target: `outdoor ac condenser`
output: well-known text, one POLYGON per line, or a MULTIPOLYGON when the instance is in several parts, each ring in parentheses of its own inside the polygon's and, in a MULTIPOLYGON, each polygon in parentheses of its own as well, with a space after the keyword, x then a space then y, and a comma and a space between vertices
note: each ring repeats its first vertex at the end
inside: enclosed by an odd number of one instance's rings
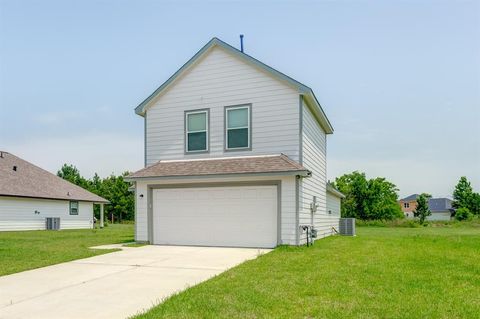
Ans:
POLYGON ((49 230, 59 230, 60 228, 60 218, 58 217, 47 217, 46 220, 46 229, 49 230))
POLYGON ((341 235, 350 236, 354 236, 356 235, 355 226, 355 218, 340 218, 339 231, 339 232, 341 235))

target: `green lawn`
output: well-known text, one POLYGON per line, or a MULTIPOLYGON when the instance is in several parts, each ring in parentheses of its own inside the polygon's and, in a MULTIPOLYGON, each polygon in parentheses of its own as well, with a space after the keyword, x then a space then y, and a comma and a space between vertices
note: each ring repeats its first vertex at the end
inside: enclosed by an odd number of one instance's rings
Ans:
POLYGON ((108 253, 116 250, 94 250, 88 248, 97 245, 127 242, 134 241, 134 229, 133 224, 127 225, 121 225, 115 224, 101 229, 49 231, 0 232, 0 276, 63 262, 108 253))
POLYGON ((312 247, 281 247, 266 255, 245 263, 210 280, 167 299, 164 303, 134 318, 343 318, 480 318, 480 227, 456 228, 393 228, 359 227, 357 237, 332 237, 320 240, 312 247))

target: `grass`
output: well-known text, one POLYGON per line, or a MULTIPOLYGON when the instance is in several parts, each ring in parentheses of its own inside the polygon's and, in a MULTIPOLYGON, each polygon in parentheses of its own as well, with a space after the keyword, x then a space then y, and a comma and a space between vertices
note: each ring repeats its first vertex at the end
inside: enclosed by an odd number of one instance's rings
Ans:
POLYGON ((135 319, 160 318, 403 318, 478 318, 480 310, 480 226, 469 225, 464 227, 433 227, 411 228, 358 227, 356 237, 330 237, 316 242, 313 247, 280 247, 268 254, 247 262, 212 279, 171 297, 146 313, 138 315, 135 319))
POLYGON ((89 249, 89 247, 98 245, 129 242, 133 241, 134 235, 134 230, 133 225, 127 225, 112 224, 102 229, 47 231, 0 232, 0 276, 68 261, 94 256, 111 252, 117 250, 97 250, 89 249))

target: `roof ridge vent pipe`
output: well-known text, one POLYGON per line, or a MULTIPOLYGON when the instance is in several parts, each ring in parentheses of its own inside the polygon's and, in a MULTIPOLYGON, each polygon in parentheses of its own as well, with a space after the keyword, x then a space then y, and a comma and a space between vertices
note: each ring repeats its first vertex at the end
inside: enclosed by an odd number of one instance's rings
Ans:
POLYGON ((243 54, 244 51, 243 40, 244 36, 243 34, 240 34, 240 49, 243 54))

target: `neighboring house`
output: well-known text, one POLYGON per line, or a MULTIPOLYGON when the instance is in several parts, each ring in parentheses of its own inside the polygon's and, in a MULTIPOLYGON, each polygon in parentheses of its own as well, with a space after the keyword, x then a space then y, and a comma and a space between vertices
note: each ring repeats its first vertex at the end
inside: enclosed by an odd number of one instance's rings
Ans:
MULTIPOLYGON (((430 210, 432 214, 426 218, 428 220, 450 220, 454 212, 452 205, 452 200, 445 198, 430 198, 428 204, 430 210)), ((417 202, 416 201, 420 194, 413 194, 409 196, 400 200, 399 203, 406 218, 414 218, 414 212, 417 206, 417 202)))
POLYGON ((406 218, 413 218, 414 216, 413 212, 416 209, 417 203, 416 201, 419 195, 420 194, 413 194, 411 195, 406 197, 402 199, 400 199, 399 203, 404 214, 406 218))
POLYGON ((429 208, 432 214, 426 218, 428 219, 426 220, 444 220, 446 221, 451 220, 453 213, 454 215, 454 210, 452 206, 453 201, 447 198, 433 198, 429 199, 429 208))
POLYGON ((341 193, 327 186, 326 173, 326 136, 333 133, 333 128, 311 89, 214 37, 171 77, 135 109, 135 113, 145 118, 145 168, 130 175, 127 179, 135 184, 136 240, 159 244, 258 247, 274 247, 280 244, 298 245, 305 242, 313 227, 321 238, 330 235, 339 223, 341 193))
MULTIPOLYGON (((103 218, 103 204, 108 203, 108 201, 90 192, 9 153, 0 151, 0 231, 35 230, 46 229, 46 218, 59 218, 59 229, 77 229, 93 227, 93 204, 100 204, 103 218)), ((100 224, 103 225, 103 219, 100 224)))

